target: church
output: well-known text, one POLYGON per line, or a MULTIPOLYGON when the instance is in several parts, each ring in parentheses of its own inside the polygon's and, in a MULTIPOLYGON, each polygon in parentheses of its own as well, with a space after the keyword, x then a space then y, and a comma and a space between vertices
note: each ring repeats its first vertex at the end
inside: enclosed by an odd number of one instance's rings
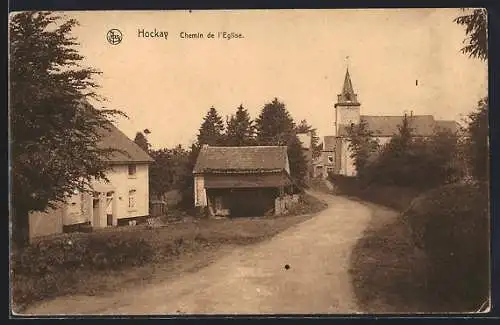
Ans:
MULTIPOLYGON (((337 95, 337 100, 334 106, 334 120, 333 135, 328 135, 323 137, 323 149, 320 157, 313 162, 313 177, 318 178, 326 178, 330 173, 351 176, 356 176, 356 171, 353 158, 349 149, 348 130, 350 126, 360 123, 361 120, 365 121, 368 127, 380 145, 388 143, 392 137, 398 133, 398 128, 401 124, 404 116, 361 115, 361 104, 358 100, 358 97, 354 90, 348 68, 347 68, 341 93, 337 95)), ((415 115, 411 112, 407 115, 412 131, 414 137, 429 137, 437 130, 448 130, 452 132, 457 132, 459 128, 458 122, 451 120, 435 120, 432 115, 415 115)))

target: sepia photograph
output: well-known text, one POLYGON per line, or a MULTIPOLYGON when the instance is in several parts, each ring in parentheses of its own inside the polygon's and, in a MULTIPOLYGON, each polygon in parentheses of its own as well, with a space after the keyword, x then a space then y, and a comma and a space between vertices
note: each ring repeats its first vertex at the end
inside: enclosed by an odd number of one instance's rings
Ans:
POLYGON ((488 15, 485 8, 408 8, 404 9, 351 9, 32 11, 11 12, 8 21, 10 310, 13 317, 109 315, 175 316, 188 315, 350 315, 487 313, 491 307, 488 93, 488 15))

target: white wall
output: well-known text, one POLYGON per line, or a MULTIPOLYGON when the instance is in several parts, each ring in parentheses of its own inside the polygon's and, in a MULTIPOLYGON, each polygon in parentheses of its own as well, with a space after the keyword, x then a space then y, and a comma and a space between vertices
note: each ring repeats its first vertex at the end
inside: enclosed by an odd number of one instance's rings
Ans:
POLYGON ((149 168, 148 164, 138 164, 136 168, 136 173, 133 177, 128 175, 128 165, 115 165, 111 170, 106 173, 107 177, 110 182, 109 184, 102 183, 105 186, 110 186, 114 187, 114 199, 116 203, 116 207, 114 211, 115 219, 136 217, 149 215, 149 168), (129 190, 135 190, 136 203, 135 208, 131 209, 129 207, 129 190))
POLYGON ((338 130, 342 125, 346 126, 350 126, 352 124, 350 123, 359 124, 360 120, 360 107, 358 106, 343 106, 339 105, 336 109, 336 135, 338 135, 338 130))
POLYGON ((356 174, 356 169, 354 164, 354 160, 351 156, 351 150, 349 150, 349 143, 348 139, 342 139, 341 152, 341 163, 340 174, 342 175, 351 176, 355 176, 356 174))
MULTIPOLYGON (((110 183, 100 182, 93 182, 95 189, 104 188, 115 191, 114 195, 113 210, 113 225, 117 225, 117 219, 123 218, 138 217, 149 215, 149 164, 139 164, 136 168, 136 175, 132 177, 128 175, 128 165, 116 165, 105 173, 110 183), (136 190, 136 203, 134 209, 129 209, 128 205, 129 201, 129 190, 136 190)), ((83 223, 89 221, 96 227, 105 227, 107 224, 105 211, 102 212, 104 217, 100 218, 100 224, 94 224, 92 201, 92 193, 78 193, 67 199, 67 204, 60 204, 58 209, 51 209, 46 212, 34 212, 30 214, 30 236, 33 237, 58 233, 62 232, 62 225, 69 225, 83 223)), ((104 204, 106 196, 102 196, 100 203, 104 204)))
POLYGON ((195 175, 194 178, 194 192, 195 206, 198 207, 205 207, 209 204, 207 204, 207 199, 205 187, 204 182, 204 176, 202 175, 195 175))

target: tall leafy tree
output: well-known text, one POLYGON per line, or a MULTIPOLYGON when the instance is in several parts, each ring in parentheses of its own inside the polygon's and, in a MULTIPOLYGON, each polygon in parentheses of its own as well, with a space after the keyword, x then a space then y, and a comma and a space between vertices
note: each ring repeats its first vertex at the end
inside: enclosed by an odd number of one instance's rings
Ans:
POLYGON ((229 146, 247 146, 255 144, 255 128, 248 112, 241 104, 237 109, 236 114, 232 116, 228 121, 227 125, 226 140, 226 144, 229 146))
POLYGON ((488 121, 488 98, 486 97, 479 101, 478 106, 475 111, 469 113, 468 118, 469 121, 466 129, 468 137, 468 156, 472 171, 472 175, 479 180, 484 181, 488 180, 489 170, 489 144, 488 140, 489 136, 488 121))
POLYGON ((179 145, 172 149, 165 148, 151 151, 151 155, 155 162, 150 167, 149 176, 150 191, 153 197, 161 198, 164 195, 171 190, 182 190, 184 179, 193 171, 189 169, 189 152, 179 145))
POLYGON ((306 158, 303 153, 302 146, 301 142, 296 135, 292 135, 288 142, 287 154, 288 154, 290 169, 290 174, 295 184, 299 189, 303 189, 307 186, 306 181, 307 171, 307 162, 306 158))
MULTIPOLYGON (((473 175, 480 180, 488 180, 489 148, 488 112, 489 108, 487 96, 479 101, 478 107, 468 115, 468 124, 466 128, 468 139, 468 153, 473 175)), ((487 32, 488 28, 487 19, 487 11, 484 9, 464 9, 465 14, 456 18, 454 21, 458 24, 464 26, 466 35, 464 42, 466 46, 462 48, 462 52, 470 57, 479 59, 483 61, 488 59, 487 32)))
POLYGON ((463 9, 464 13, 466 11, 469 12, 454 19, 454 22, 465 27, 466 37, 464 41, 466 45, 462 48, 462 52, 474 58, 478 58, 485 61, 488 57, 487 36, 487 11, 484 9, 463 9))
POLYGON ((294 134, 295 124, 290 114, 286 108, 284 103, 281 102, 275 97, 272 102, 265 104, 259 116, 256 120, 257 142, 260 145, 286 145, 290 139, 291 135, 294 134))
MULTIPOLYGON (((135 138, 134 137, 134 142, 146 152, 149 152, 151 148, 151 146, 147 139, 147 138, 143 132, 137 132, 135 138)), ((145 131, 148 131, 148 133, 150 132, 146 129, 145 131)))
POLYGON ((216 146, 223 145, 224 141, 224 123, 222 118, 214 107, 211 107, 204 118, 203 122, 200 128, 197 140, 199 145, 207 144, 212 146, 216 146))
POLYGON ((99 129, 107 127, 113 116, 124 114, 116 110, 97 109, 87 103, 87 99, 103 100, 95 91, 98 86, 92 78, 100 72, 92 68, 81 67, 80 63, 83 58, 76 49, 77 41, 71 34, 72 29, 77 25, 77 21, 49 12, 23 12, 12 15, 9 22, 10 42, 9 46, 10 100, 11 172, 12 236, 14 243, 19 247, 25 246, 29 241, 29 212, 34 211, 44 211, 49 207, 55 207, 57 202, 64 201, 75 189, 86 190, 93 179, 105 179, 106 157, 113 149, 99 147, 100 134, 99 129))
POLYGON ((348 139, 349 143, 348 147, 351 153, 351 158, 353 158, 357 173, 359 177, 363 177, 364 170, 370 159, 379 148, 379 144, 374 137, 372 132, 369 129, 366 120, 361 119, 360 123, 351 125, 348 129, 348 139))

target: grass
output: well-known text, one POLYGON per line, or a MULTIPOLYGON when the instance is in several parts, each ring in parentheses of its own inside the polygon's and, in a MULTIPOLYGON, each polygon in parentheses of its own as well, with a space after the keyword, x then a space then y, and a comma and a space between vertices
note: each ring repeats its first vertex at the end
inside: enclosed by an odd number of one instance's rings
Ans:
MULTIPOLYGON (((85 266, 71 270, 58 268, 41 273, 13 274, 13 309, 17 312, 21 312, 31 305, 52 298, 69 295, 99 295, 133 286, 147 283, 185 272, 192 271, 209 264, 221 254, 235 245, 247 245, 268 239, 290 227, 309 219, 326 207, 324 203, 306 194, 300 211, 307 214, 268 218, 206 219, 185 218, 179 223, 180 218, 175 218, 176 222, 150 229, 145 225, 108 228, 90 233, 78 233, 58 235, 37 240, 34 244, 50 247, 51 242, 60 241, 85 242, 92 238, 100 241, 119 237, 120 241, 132 244, 145 241, 149 251, 154 252, 145 264, 119 268, 109 267, 97 270, 85 266)), ((38 261, 31 259, 27 263, 37 263, 38 261)), ((53 257, 46 253, 49 260, 53 257)), ((114 254, 111 250, 107 254, 114 254)))
POLYGON ((425 254, 416 248, 411 239, 408 226, 399 217, 399 212, 373 204, 367 204, 372 212, 372 218, 362 238, 357 242, 351 256, 350 271, 355 292, 359 305, 364 307, 366 312, 373 313, 418 313, 435 311, 437 306, 428 304, 428 294, 426 290, 426 266, 427 260, 425 254))

